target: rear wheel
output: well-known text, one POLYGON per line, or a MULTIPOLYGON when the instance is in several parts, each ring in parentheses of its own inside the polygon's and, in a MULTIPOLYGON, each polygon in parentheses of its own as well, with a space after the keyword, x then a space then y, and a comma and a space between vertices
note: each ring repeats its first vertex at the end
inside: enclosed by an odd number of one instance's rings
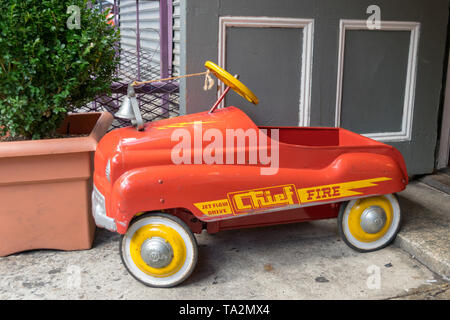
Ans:
POLYGON ((176 217, 166 214, 159 213, 143 215, 136 219, 130 226, 126 234, 122 237, 120 245, 120 252, 122 260, 129 272, 138 280, 146 285, 156 287, 172 287, 186 280, 192 272, 197 262, 197 244, 194 236, 191 231, 183 221, 176 217))
POLYGON ((360 252, 368 252, 380 249, 391 243, 395 238, 399 230, 401 219, 400 207, 396 196, 390 193, 389 195, 377 196, 354 200, 342 204, 340 210, 338 218, 338 227, 341 236, 348 246, 360 252))

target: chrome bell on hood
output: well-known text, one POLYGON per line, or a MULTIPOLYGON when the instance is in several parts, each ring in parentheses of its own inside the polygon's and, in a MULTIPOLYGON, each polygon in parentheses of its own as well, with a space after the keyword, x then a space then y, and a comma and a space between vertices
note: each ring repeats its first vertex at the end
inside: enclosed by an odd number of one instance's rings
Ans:
POLYGON ((122 119, 130 120, 135 127, 140 131, 144 129, 144 123, 139 108, 133 84, 128 84, 127 95, 124 99, 119 110, 115 113, 115 117, 122 119))

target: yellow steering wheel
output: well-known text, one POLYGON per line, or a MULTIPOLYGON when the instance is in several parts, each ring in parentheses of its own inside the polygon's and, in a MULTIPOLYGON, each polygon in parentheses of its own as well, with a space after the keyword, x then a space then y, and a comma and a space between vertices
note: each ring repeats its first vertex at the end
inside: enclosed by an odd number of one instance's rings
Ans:
POLYGON ((233 89, 237 93, 250 102, 256 105, 259 103, 258 99, 253 92, 249 89, 240 81, 225 70, 214 63, 210 61, 205 61, 205 67, 209 70, 219 79, 226 85, 233 89))

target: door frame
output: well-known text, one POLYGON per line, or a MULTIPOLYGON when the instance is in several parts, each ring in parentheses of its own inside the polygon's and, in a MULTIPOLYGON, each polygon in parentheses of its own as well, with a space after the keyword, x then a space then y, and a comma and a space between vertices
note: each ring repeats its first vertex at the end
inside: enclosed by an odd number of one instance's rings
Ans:
POLYGON ((445 90, 445 94, 443 107, 441 129, 439 141, 439 147, 436 166, 437 170, 447 167, 449 162, 450 144, 450 54, 449 57, 447 67, 446 83, 445 90))
MULTIPOLYGON (((312 73, 313 59, 314 27, 314 19, 300 18, 272 17, 246 16, 221 16, 219 20, 218 45, 218 62, 219 66, 226 69, 226 50, 227 28, 233 27, 248 28, 290 28, 303 29, 302 56, 298 58, 300 66, 299 71, 301 75, 300 83, 299 118, 299 126, 310 126, 311 100, 312 73)), ((225 91, 225 85, 220 82, 217 98, 225 91)), ((224 108, 224 101, 218 107, 224 108)))
MULTIPOLYGON (((384 20, 380 22, 380 28, 374 31, 406 31, 410 32, 410 40, 408 52, 408 59, 405 89, 401 131, 397 132, 384 132, 361 134, 372 139, 385 142, 397 142, 410 141, 412 135, 414 106, 416 83, 418 56, 419 39, 420 31, 420 22, 412 21, 388 21, 384 20)), ((344 70, 345 46, 345 40, 346 31, 351 30, 358 30, 371 31, 367 26, 367 20, 341 19, 339 25, 339 41, 338 62, 335 115, 335 127, 340 127, 341 123, 341 110, 344 70)))

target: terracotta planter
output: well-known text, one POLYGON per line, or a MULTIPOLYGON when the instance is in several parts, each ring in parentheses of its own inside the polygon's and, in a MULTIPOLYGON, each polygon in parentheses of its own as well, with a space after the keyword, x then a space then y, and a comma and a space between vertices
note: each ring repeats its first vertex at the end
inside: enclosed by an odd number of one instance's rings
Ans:
POLYGON ((78 250, 91 248, 95 230, 95 226, 91 212, 91 201, 93 162, 93 156, 98 142, 107 131, 113 119, 112 115, 106 112, 72 114, 68 116, 59 131, 72 134, 87 134, 87 136, 70 138, 9 142, 0 142, 0 256, 33 249, 47 249, 78 250))

